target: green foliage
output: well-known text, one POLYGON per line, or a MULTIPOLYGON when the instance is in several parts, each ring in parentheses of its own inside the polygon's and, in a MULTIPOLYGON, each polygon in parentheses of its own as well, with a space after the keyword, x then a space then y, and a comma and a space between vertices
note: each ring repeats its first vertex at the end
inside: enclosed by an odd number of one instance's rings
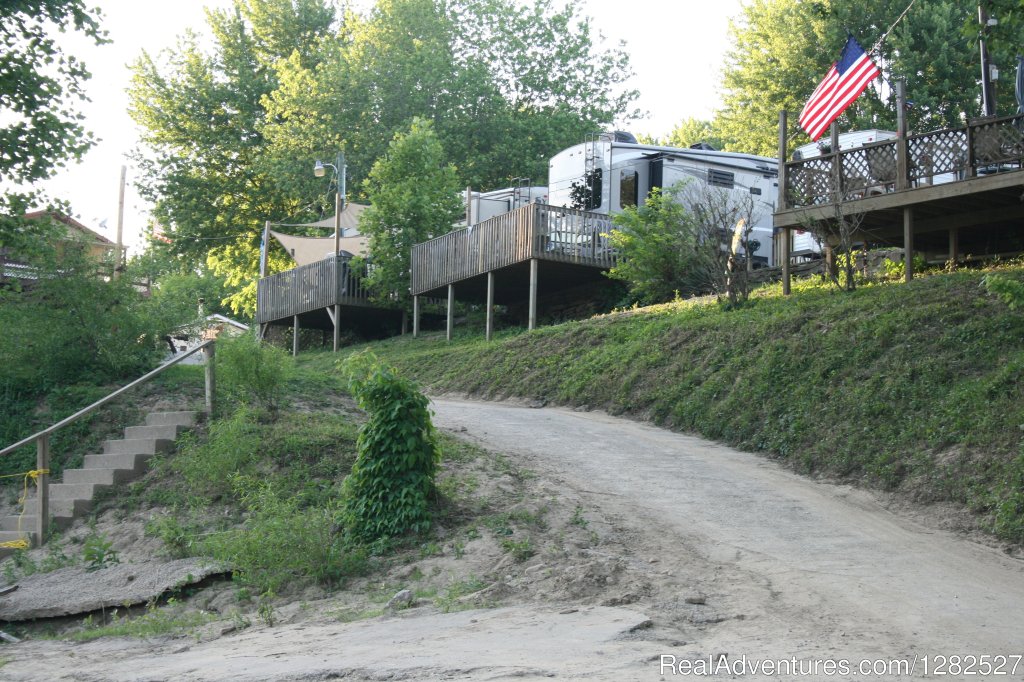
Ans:
POLYGON ((985 276, 982 280, 982 284, 990 294, 995 295, 1007 305, 1011 310, 1015 310, 1024 306, 1024 283, 1017 279, 1012 279, 1007 276, 993 273, 985 276))
MULTIPOLYGON (((731 25, 731 49, 723 75, 723 106, 712 127, 727 142, 726 149, 773 156, 778 153, 778 111, 798 112, 844 47, 848 27, 865 49, 869 49, 908 5, 902 0, 879 0, 795 2, 791 0, 755 0, 744 5, 741 17, 731 25)), ((964 117, 978 116, 977 47, 964 34, 977 35, 975 8, 953 0, 916 3, 880 48, 887 79, 907 78, 909 99, 915 104, 907 113, 911 130, 921 131, 960 125, 964 117)), ((896 128, 895 93, 870 87, 839 120, 843 129, 896 128)), ((1007 114, 1013 88, 1003 88, 1001 114, 1007 114)), ((806 136, 793 136, 792 146, 807 142, 806 136)), ((1009 66, 1009 57, 997 62, 1009 66)))
POLYGON ((650 143, 661 145, 684 148, 688 148, 692 145, 703 142, 719 150, 724 148, 724 142, 714 130, 711 121, 692 118, 683 119, 664 139, 652 139, 650 143))
POLYGON ((408 303, 412 245, 449 232, 462 210, 458 194, 459 185, 454 166, 446 163, 443 149, 429 121, 416 118, 407 132, 396 134, 386 154, 374 164, 367 181, 367 194, 371 205, 360 217, 360 231, 368 237, 372 266, 367 280, 380 301, 398 300, 404 305, 408 303))
POLYGON ((232 338, 220 338, 216 344, 217 375, 224 389, 233 397, 241 402, 273 410, 277 408, 283 396, 286 381, 293 370, 293 360, 284 350, 258 340, 254 333, 245 333, 232 338))
POLYGON ((85 0, 11 0, 0 4, 0 106, 5 114, 0 124, 0 175, 6 186, 0 192, 0 247, 23 241, 25 224, 16 221, 30 203, 40 203, 38 192, 13 190, 8 183, 16 185, 33 183, 50 177, 69 160, 78 160, 96 142, 79 123, 84 118, 78 109, 78 102, 87 100, 83 85, 90 75, 82 62, 64 53, 61 34, 76 32, 98 44, 107 42, 99 26, 100 11, 86 6, 85 0))
POLYGON ((83 559, 87 571, 94 571, 109 567, 120 563, 119 554, 113 547, 113 543, 102 534, 92 533, 85 540, 83 544, 83 559))
POLYGON ((206 536, 197 543, 196 552, 227 562, 233 567, 237 580, 262 594, 275 593, 313 581, 330 586, 337 586, 345 577, 365 571, 367 554, 361 548, 344 546, 340 534, 335 532, 338 511, 333 505, 302 507, 299 500, 276 489, 273 483, 244 476, 236 476, 232 478, 233 491, 249 515, 243 527, 206 536))
POLYGON ((98 624, 90 614, 83 622, 84 627, 67 635, 70 640, 81 642, 90 641, 104 637, 135 637, 146 638, 175 633, 186 632, 217 618, 215 614, 201 611, 183 611, 176 601, 172 598, 166 606, 161 607, 154 603, 149 606, 143 615, 134 617, 127 613, 120 616, 115 608, 109 623, 98 624))
POLYGON ((368 413, 368 420, 359 431, 357 460, 344 484, 344 514, 349 531, 358 538, 370 541, 401 535, 408 532, 422 532, 429 528, 430 516, 428 502, 440 456, 428 406, 428 399, 407 379, 369 353, 362 353, 345 359, 342 367, 349 377, 350 390, 361 408, 368 413))
POLYGON ((239 472, 248 472, 257 459, 261 451, 261 430, 257 421, 257 414, 244 406, 225 418, 213 421, 209 426, 208 438, 203 442, 186 436, 179 445, 179 454, 163 463, 179 476, 192 497, 201 495, 212 500, 228 497, 233 491, 231 477, 239 472))
POLYGON ((629 207, 613 218, 615 227, 608 236, 610 244, 622 254, 618 264, 608 272, 608 277, 626 282, 634 299, 645 304, 671 300, 676 292, 688 295, 697 292, 699 284, 693 276, 694 266, 699 256, 697 248, 697 227, 691 214, 671 194, 655 189, 642 207, 629 207))

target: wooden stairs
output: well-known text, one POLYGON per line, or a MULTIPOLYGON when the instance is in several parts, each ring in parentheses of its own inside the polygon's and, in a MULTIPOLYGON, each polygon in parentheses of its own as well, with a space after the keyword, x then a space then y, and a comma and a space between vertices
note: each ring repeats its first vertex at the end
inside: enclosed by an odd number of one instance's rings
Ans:
MULTIPOLYGON (((63 482, 49 485, 49 504, 51 525, 63 529, 91 511, 95 493, 138 478, 146 471, 148 460, 156 454, 170 451, 181 433, 194 427, 197 412, 158 412, 147 414, 145 425, 126 427, 123 439, 103 442, 103 453, 86 455, 82 469, 65 469, 63 475, 63 482)), ((35 546, 35 533, 37 500, 30 494, 23 516, 12 515, 0 518, 0 542, 9 542, 24 538, 35 546)), ((16 550, 0 547, 0 558, 13 554, 16 550)))

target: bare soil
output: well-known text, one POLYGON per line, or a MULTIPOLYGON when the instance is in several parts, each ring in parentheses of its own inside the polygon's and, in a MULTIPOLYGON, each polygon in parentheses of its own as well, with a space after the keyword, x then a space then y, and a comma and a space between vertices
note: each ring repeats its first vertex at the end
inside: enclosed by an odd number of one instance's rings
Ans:
MULTIPOLYGON (((1020 615, 1024 610, 1024 563, 996 548, 929 523, 926 510, 889 510, 885 499, 849 487, 807 480, 759 457, 710 442, 599 413, 444 398, 434 400, 435 424, 494 452, 492 457, 446 464, 442 484, 455 501, 433 543, 409 550, 388 565, 332 594, 313 587, 278 601, 267 619, 227 581, 204 587, 173 608, 209 613, 212 622, 180 635, 144 639, 107 638, 83 644, 38 640, 0 647, 0 677, 12 680, 300 680, 510 679, 662 680, 673 676, 662 666, 663 656, 692 661, 735 661, 746 659, 911 659, 925 656, 1021 654, 1020 615), (408 605, 385 606, 400 590, 410 590, 408 605)), ((120 519, 112 511, 99 519, 98 529, 114 537, 120 523, 139 543, 119 541, 123 561, 158 551, 141 533, 141 519, 120 519)), ((793 675, 746 675, 750 679, 792 679, 793 675)))

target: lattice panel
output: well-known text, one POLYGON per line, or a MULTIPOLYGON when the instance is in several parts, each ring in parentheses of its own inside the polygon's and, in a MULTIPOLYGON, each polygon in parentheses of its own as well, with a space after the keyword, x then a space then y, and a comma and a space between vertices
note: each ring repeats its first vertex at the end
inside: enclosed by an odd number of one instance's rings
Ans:
POLYGON ((910 176, 912 180, 917 181, 949 173, 961 178, 968 165, 967 146, 967 136, 965 128, 955 130, 943 130, 910 137, 908 141, 909 148, 910 176))
POLYGON ((832 163, 830 157, 826 158, 817 157, 787 164, 786 169, 786 189, 788 202, 791 207, 799 207, 831 202, 832 186, 832 163))
POLYGON ((1019 164, 1024 152, 1024 139, 1019 128, 1021 124, 1021 117, 1012 119, 974 125, 972 132, 975 164, 980 167, 993 164, 1015 163, 1019 164))

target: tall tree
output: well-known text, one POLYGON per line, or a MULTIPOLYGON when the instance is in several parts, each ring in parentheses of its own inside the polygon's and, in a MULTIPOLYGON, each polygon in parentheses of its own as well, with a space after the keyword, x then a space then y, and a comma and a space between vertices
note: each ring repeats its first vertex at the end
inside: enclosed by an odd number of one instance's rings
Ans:
MULTIPOLYGON (((334 14, 326 0, 235 0, 232 9, 207 11, 207 23, 214 40, 212 53, 204 52, 197 34, 187 33, 176 48, 158 60, 146 53, 136 62, 130 91, 132 115, 143 131, 138 160, 145 173, 139 190, 154 204, 153 214, 171 240, 170 253, 196 265, 206 262, 235 289, 230 304, 237 313, 250 312, 254 309, 259 242, 263 224, 269 218, 310 217, 316 213, 317 189, 313 183, 288 183, 288 175, 268 166, 263 128, 266 117, 264 98, 278 86, 274 63, 287 56, 306 66, 317 62, 320 39, 330 34, 334 14)), ((308 177, 311 159, 291 159, 292 176, 302 168, 308 177)))
POLYGON ((371 204, 360 217, 360 231, 369 237, 370 258, 372 262, 367 281, 380 300, 397 301, 404 306, 409 302, 410 258, 413 245, 448 232, 462 212, 458 191, 459 183, 455 167, 448 163, 442 146, 429 119, 414 118, 408 131, 396 134, 387 151, 374 165, 366 182, 366 192, 371 204))
POLYGON ((77 109, 77 103, 88 100, 83 85, 90 75, 82 61, 64 53, 56 34, 76 30, 99 44, 108 42, 99 24, 100 11, 86 8, 84 0, 7 0, 0 4, 0 111, 5 112, 0 122, 0 182, 8 188, 0 197, 0 245, 22 247, 26 228, 18 219, 29 205, 43 198, 28 185, 50 177, 69 160, 77 160, 96 142, 80 123, 84 117, 77 109))
POLYGON ((281 87, 269 97, 271 118, 264 133, 280 147, 282 158, 313 151, 326 139, 344 148, 356 187, 396 132, 403 129, 417 116, 430 119, 450 156, 459 159, 462 183, 485 189, 507 185, 513 177, 545 178, 548 159, 553 153, 580 140, 584 134, 610 125, 618 118, 629 117, 636 92, 623 87, 630 73, 624 51, 599 47, 591 35, 589 21, 579 18, 576 2, 556 11, 549 0, 536 0, 526 7, 509 0, 379 0, 367 16, 348 16, 338 47, 314 70, 290 60, 279 65, 281 87))
MULTIPOLYGON (((906 0, 815 0, 800 2, 793 0, 755 0, 744 7, 741 18, 731 25, 732 45, 723 74, 723 107, 713 125, 729 150, 776 155, 778 111, 798 112, 838 56, 849 30, 869 50, 907 7, 906 0)), ((908 98, 915 104, 908 114, 910 129, 925 130, 956 125, 978 113, 977 54, 962 31, 973 9, 955 0, 935 0, 928 3, 916 3, 880 47, 880 64, 887 80, 907 79, 908 98)), ((845 129, 880 127, 895 128, 895 94, 877 81, 839 119, 845 129)), ((808 141, 798 134, 792 141, 793 146, 808 141)))

